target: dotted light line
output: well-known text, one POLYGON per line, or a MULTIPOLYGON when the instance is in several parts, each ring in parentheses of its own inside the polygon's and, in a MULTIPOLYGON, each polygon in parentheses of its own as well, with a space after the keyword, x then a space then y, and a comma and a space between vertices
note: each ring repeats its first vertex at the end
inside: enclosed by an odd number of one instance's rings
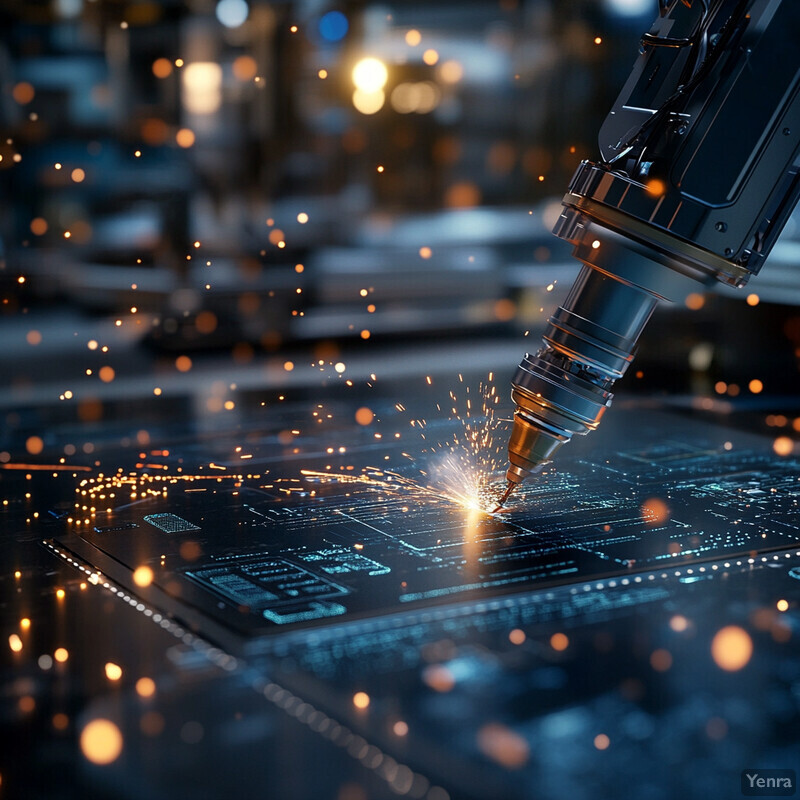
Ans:
MULTIPOLYGON (((733 566, 740 567, 746 565, 755 565, 758 560, 762 563, 779 562, 781 558, 788 559, 795 557, 800 557, 800 550, 793 553, 787 552, 770 556, 762 556, 758 559, 751 557, 734 561, 717 562, 706 566, 692 567, 670 573, 665 571, 660 573, 652 572, 648 574, 638 575, 632 578, 613 579, 606 582, 586 583, 579 587, 570 587, 570 594, 576 594, 580 591, 603 590, 607 588, 615 588, 619 585, 627 586, 632 583, 637 584, 654 581, 658 578, 662 580, 667 580, 673 577, 692 576, 696 573, 704 574, 718 571, 721 567, 728 570, 733 566)), ((552 597, 552 592, 547 595, 552 597)))
MULTIPOLYGON (((430 784, 429 780, 406 765, 398 762, 380 749, 332 718, 279 685, 260 678, 251 687, 273 704, 335 745, 344 749, 347 754, 375 773, 387 783, 390 789, 398 795, 427 800, 450 800, 450 795, 444 788, 430 784)), ((59 558, 87 575, 90 583, 107 591, 138 611, 186 645, 192 648, 226 671, 232 672, 240 666, 239 660, 200 638, 146 605, 106 579, 98 572, 90 569, 45 539, 43 544, 59 558)))

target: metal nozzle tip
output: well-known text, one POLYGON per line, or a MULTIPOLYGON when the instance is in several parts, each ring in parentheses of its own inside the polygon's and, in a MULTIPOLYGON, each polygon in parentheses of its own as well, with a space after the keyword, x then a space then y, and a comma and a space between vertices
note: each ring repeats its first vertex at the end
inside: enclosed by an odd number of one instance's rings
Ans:
POLYGON ((517 484, 511 481, 509 481, 506 489, 499 501, 497 506, 492 513, 497 513, 504 505, 510 496, 517 484))

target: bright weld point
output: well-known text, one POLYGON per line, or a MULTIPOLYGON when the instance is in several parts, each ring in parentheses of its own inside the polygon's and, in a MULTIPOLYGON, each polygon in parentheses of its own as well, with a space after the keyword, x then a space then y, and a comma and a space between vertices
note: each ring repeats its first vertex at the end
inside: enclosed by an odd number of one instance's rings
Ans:
MULTIPOLYGON (((18 570, 14 572, 14 575, 15 579, 19 580, 21 577, 22 572, 18 570)), ((4 505, 6 505, 8 501, 4 501, 4 505)))
POLYGON ((429 259, 432 255, 432 251, 430 247, 424 246, 419 249, 419 254, 421 258, 425 259, 429 259))
POLYGON ((607 749, 610 745, 610 741, 609 737, 605 734, 598 734, 593 741, 595 748, 602 751, 607 749))
POLYGON ((121 679, 123 673, 122 668, 118 665, 112 662, 105 663, 105 673, 107 678, 112 681, 117 681, 121 679))
POLYGON ((517 645, 523 644, 526 640, 526 634, 520 629, 513 629, 509 634, 509 640, 512 644, 517 645))
POLYGON ((59 588, 56 592, 56 596, 59 600, 64 599, 65 595, 65 590, 61 588, 59 588))
POLYGON ((660 196, 664 194, 666 188, 664 182, 658 179, 651 179, 645 186, 646 191, 650 194, 654 196, 660 196))
POLYGON ((123 738, 119 729, 113 722, 103 719, 94 719, 84 728, 80 736, 80 747, 85 758, 94 764, 103 765, 111 763, 119 757, 123 747, 123 738))
MULTIPOLYGON (((26 630, 30 629, 31 625, 31 620, 28 618, 22 618, 20 621, 20 626, 22 630, 26 630)), ((788 605, 787 603, 787 607, 788 609, 788 605)))
POLYGON ((794 446, 792 439, 786 436, 780 436, 775 439, 773 443, 773 449, 776 454, 780 456, 788 456, 793 452, 794 446))
POLYGON ((334 366, 335 371, 340 374, 344 373, 346 369, 346 367, 345 363, 341 362, 337 362, 334 366))
POLYGON ((711 644, 711 651, 712 657, 717 666, 726 671, 737 671, 746 666, 752 656, 753 648, 752 639, 746 631, 740 627, 731 625, 723 628, 716 633, 711 644))
POLYGON ((193 244, 193 245, 196 249, 201 247, 201 242, 199 241, 195 241, 193 244))
POLYGON ((602 43, 602 37, 596 36, 593 41, 597 45, 598 45, 602 43))
POLYGON ((155 682, 150 677, 142 677, 135 683, 135 689, 138 695, 143 698, 148 698, 154 695, 156 688, 155 682))
POLYGON ((60 647, 55 650, 54 655, 55 661, 59 663, 65 663, 69 657, 69 653, 67 649, 62 647, 60 647))
POLYGON ((552 635, 550 639, 550 646, 557 651, 564 651, 569 645, 569 638, 563 633, 558 632, 552 635))
POLYGON ((321 68, 318 72, 318 77, 323 80, 327 78, 328 74, 327 70, 321 68))
POLYGON ((751 393, 756 394, 760 393, 763 389, 763 382, 758 379, 754 379, 749 382, 748 387, 751 393))
POLYGON ((140 566, 133 572, 133 579, 135 584, 140 587, 147 587, 153 582, 154 576, 153 570, 147 566, 140 566))
POLYGON ((8 639, 10 649, 14 652, 21 652, 23 648, 23 644, 21 638, 16 634, 11 634, 8 639))
POLYGON ((405 33, 405 40, 408 45, 414 47, 419 45, 421 41, 422 37, 421 32, 415 29, 411 29, 405 33))
POLYGON ((295 365, 292 361, 288 361, 284 362, 283 367, 285 371, 290 372, 294 369, 295 365))
POLYGON ((24 284, 26 280, 27 279, 23 276, 19 276, 17 280, 19 284, 24 284))
POLYGON ((301 224, 305 224, 308 222, 309 218, 308 214, 304 212, 302 212, 297 215, 297 221, 301 224))
POLYGON ((62 164, 58 162, 57 161, 54 165, 54 168, 57 170, 61 170, 62 168, 62 164))
POLYGON ((181 68, 184 64, 184 60, 181 58, 177 58, 174 63, 177 68, 181 68))
POLYGON ((601 246, 601 242, 598 240, 594 240, 591 245, 592 249, 597 249, 601 246))
POLYGON ((749 306, 757 306, 760 301, 759 295, 752 293, 747 296, 746 301, 749 306))
POLYGON ((133 155, 137 158, 141 157, 142 154, 140 150, 136 150, 133 155))
POLYGON ((364 288, 360 289, 359 293, 361 297, 366 297, 368 294, 368 290, 364 288))
POLYGON ((296 33, 298 30, 298 26, 294 25, 293 24, 290 28, 290 32, 292 33, 296 33))
POLYGON ((67 231, 64 231, 63 236, 66 240, 67 239, 71 238, 71 233, 68 229, 67 231))
POLYGON ((789 606, 788 600, 781 599, 777 602, 776 606, 779 611, 784 612, 788 610, 789 606))
POLYGON ((370 699, 369 695, 364 692, 357 692, 353 697, 353 703, 355 707, 362 710, 367 708, 370 703, 370 699))

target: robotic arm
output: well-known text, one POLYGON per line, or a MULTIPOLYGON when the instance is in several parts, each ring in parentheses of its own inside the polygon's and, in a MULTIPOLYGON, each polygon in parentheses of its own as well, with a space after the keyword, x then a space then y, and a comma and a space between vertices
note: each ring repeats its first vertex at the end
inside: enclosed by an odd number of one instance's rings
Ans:
POLYGON ((796 0, 659 0, 659 18, 642 38, 639 59, 599 133, 600 161, 583 161, 570 183, 554 233, 574 246, 573 255, 584 264, 564 304, 551 316, 539 352, 525 355, 512 381, 512 398, 516 406, 509 446, 508 488, 499 502, 501 506, 519 483, 540 470, 573 435, 594 431, 613 397, 611 389, 632 362, 637 340, 659 300, 681 299, 700 283, 723 282, 740 288, 758 273, 800 196, 800 2, 796 0))

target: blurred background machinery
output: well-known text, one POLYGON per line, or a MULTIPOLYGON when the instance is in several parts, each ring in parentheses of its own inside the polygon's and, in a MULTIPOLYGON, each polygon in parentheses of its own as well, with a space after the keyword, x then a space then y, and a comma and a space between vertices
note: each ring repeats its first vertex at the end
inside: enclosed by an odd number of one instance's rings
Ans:
MULTIPOLYGON (((596 154, 595 134, 636 54, 630 49, 655 12, 647 0, 502 0, 498 3, 265 3, 242 0, 147 2, 45 0, 5 4, 2 15, 2 94, 0 98, 3 268, 0 274, 11 380, 4 403, 24 402, 36 387, 68 376, 96 326, 112 325, 121 344, 108 356, 117 376, 145 376, 184 355, 195 362, 232 355, 238 365, 261 363, 280 350, 324 357, 341 351, 370 353, 415 338, 408 355, 424 368, 428 343, 447 341, 457 351, 464 336, 499 342, 491 368, 512 370, 500 343, 527 330, 535 335, 576 272, 566 248, 550 234, 560 197, 579 159, 596 154), (67 326, 76 336, 53 335, 67 326)), ((700 391, 717 400, 747 389, 755 367, 769 371, 768 390, 789 392, 797 372, 800 320, 792 307, 800 294, 792 269, 800 246, 795 219, 774 252, 771 268, 745 295, 691 296, 688 307, 661 312, 642 343, 638 384, 647 390, 700 391)), ((83 368, 75 380, 105 391, 83 368)))

